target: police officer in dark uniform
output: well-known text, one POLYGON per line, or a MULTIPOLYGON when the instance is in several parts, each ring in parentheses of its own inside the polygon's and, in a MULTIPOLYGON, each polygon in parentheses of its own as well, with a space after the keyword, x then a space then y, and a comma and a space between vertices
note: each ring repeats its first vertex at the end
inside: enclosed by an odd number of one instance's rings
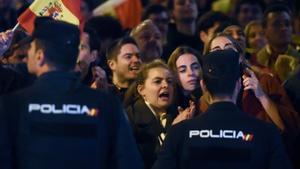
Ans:
POLYGON ((3 95, 0 99, 0 169, 7 169, 124 169, 138 169, 142 168, 141 159, 120 102, 112 95, 103 91, 97 91, 80 84, 79 77, 73 71, 77 60, 80 34, 79 29, 74 25, 60 21, 56 21, 47 17, 36 18, 35 25, 35 30, 32 36, 31 46, 28 53, 28 71, 38 76, 34 84, 28 88, 7 95, 3 95))
POLYGON ((291 167, 286 155, 278 132, 276 128, 270 124, 251 118, 239 110, 235 104, 238 93, 241 86, 239 59, 239 54, 231 50, 223 50, 209 53, 208 55, 203 57, 203 77, 201 84, 203 90, 208 90, 212 97, 213 103, 203 115, 190 120, 185 121, 171 128, 168 133, 162 151, 158 157, 153 169, 234 169, 290 169, 291 167))

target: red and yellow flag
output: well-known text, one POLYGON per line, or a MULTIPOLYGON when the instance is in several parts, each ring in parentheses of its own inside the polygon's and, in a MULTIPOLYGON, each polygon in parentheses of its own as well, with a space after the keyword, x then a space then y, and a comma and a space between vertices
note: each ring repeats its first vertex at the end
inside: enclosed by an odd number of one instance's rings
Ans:
POLYGON ((82 0, 35 0, 29 7, 27 10, 22 13, 18 19, 19 24, 29 33, 32 34, 34 27, 34 21, 36 17, 45 16, 50 16, 55 19, 64 21, 77 25, 81 27, 80 22, 81 17, 80 12, 80 1, 82 0))
POLYGON ((107 1, 103 3, 93 10, 93 14, 94 16, 98 16, 109 15, 117 18, 120 22, 124 29, 131 29, 137 26, 141 21, 143 8, 142 7, 141 0, 107 0, 107 1))
POLYGON ((118 18, 120 22, 124 29, 130 28, 134 28, 136 26, 141 22, 142 14, 142 5, 140 0, 127 0, 115 7, 115 10, 118 18))

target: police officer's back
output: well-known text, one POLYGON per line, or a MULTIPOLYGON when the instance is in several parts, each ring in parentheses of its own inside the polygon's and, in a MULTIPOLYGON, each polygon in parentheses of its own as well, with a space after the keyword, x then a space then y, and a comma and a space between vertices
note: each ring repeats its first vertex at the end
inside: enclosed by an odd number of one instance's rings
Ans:
POLYGON ((165 141, 163 148, 153 168, 158 169, 222 169, 269 169, 273 168, 284 169, 291 168, 281 142, 279 134, 276 128, 270 124, 251 118, 239 110, 235 104, 238 93, 241 86, 240 75, 240 68, 238 60, 239 57, 237 53, 231 50, 225 50, 223 51, 215 51, 203 57, 203 77, 201 84, 204 90, 208 90, 212 97, 213 103, 203 115, 194 119, 182 122, 170 129, 165 141))
POLYGON ((35 30, 32 36, 33 40, 28 55, 28 71, 35 74, 39 77, 32 86, 23 90, 4 96, 0 98, 0 169, 7 169, 15 168, 20 169, 104 169, 109 168, 113 169, 122 168, 126 168, 130 169, 141 168, 141 160, 139 155, 133 138, 119 102, 116 98, 106 92, 93 90, 80 84, 79 77, 72 71, 75 66, 78 53, 79 39, 79 30, 76 26, 63 22, 42 17, 35 20, 35 30))

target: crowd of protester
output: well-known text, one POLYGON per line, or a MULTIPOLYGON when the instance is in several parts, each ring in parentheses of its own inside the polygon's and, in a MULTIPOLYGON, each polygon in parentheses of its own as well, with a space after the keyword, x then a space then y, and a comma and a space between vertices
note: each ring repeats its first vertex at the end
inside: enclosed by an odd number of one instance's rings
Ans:
MULTIPOLYGON (((211 142, 205 143, 208 147, 202 146, 198 158, 189 159, 183 147, 190 143, 185 136, 179 135, 198 119, 197 123, 210 126, 217 126, 227 120, 232 121, 233 127, 248 128, 243 124, 248 124, 248 120, 238 116, 236 120, 221 114, 217 119, 205 114, 213 113, 209 105, 214 105, 216 100, 214 94, 218 96, 232 96, 240 110, 254 118, 274 126, 280 134, 280 139, 284 145, 281 151, 281 145, 274 140, 264 144, 260 153, 252 152, 252 156, 267 153, 261 156, 263 162, 257 157, 248 164, 259 168, 261 163, 262 168, 288 168, 290 162, 293 169, 300 168, 300 23, 300 6, 298 0, 231 0, 227 1, 217 0, 140 0, 142 13, 136 14, 142 16, 139 23, 129 28, 124 26, 116 16, 104 13, 98 14, 103 1, 82 0, 80 6, 84 28, 80 35, 80 43, 76 65, 73 71, 78 75, 82 84, 96 90, 106 91, 117 97, 122 104, 124 112, 130 126, 145 169, 156 168, 200 168, 202 164, 206 167, 213 159, 212 152, 208 152, 211 142), (234 68, 234 60, 217 60, 214 55, 226 56, 230 54, 236 55, 240 68, 238 76, 217 81, 208 74, 215 70, 206 69, 207 64, 213 61, 208 58, 214 58, 217 62, 230 62, 234 68), (230 84, 238 79, 241 86, 237 92, 232 94, 222 93, 225 89, 227 80, 230 84), (200 160, 193 165, 185 164, 194 160, 200 160), (288 157, 287 162, 284 157, 285 152, 288 157), (184 121, 191 121, 190 125, 184 121)), ((40 75, 30 70, 34 65, 28 58, 32 53, 32 41, 28 40, 28 34, 19 26, 15 31, 11 30, 17 23, 17 17, 30 5, 31 1, 21 0, 0 0, 0 54, 1 58, 0 75, 0 94, 5 95, 31 86, 40 75)), ((267 137, 265 141, 274 137, 272 128, 253 122, 253 129, 271 133, 264 135, 260 133, 256 137, 267 137)), ((228 158, 220 156, 230 152, 243 154, 242 150, 223 151, 216 158, 223 162, 228 158)), ((224 66, 224 70, 217 68, 216 78, 222 71, 226 72, 232 69, 224 66)), ((232 156, 241 160, 247 157, 232 156)), ((114 108, 114 103, 107 102, 110 106, 114 108)), ((199 153, 194 149, 192 153, 199 153)))

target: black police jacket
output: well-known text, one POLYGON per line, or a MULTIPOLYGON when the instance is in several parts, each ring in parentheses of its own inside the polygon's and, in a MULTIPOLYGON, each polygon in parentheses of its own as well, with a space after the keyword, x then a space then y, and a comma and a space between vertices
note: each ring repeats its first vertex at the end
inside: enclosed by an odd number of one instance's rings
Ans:
POLYGON ((270 124, 249 117, 238 109, 232 102, 219 102, 211 105, 205 114, 196 118, 182 122, 170 128, 161 152, 158 157, 158 159, 154 165, 153 169, 238 169, 290 169, 291 167, 286 155, 278 132, 276 128, 270 124))
POLYGON ((8 95, 3 95, 0 99, 0 169, 7 169, 15 168, 20 169, 126 169, 138 169, 142 168, 142 161, 140 156, 120 102, 112 95, 103 91, 97 91, 80 84, 79 80, 75 74, 63 72, 49 72, 40 76, 31 87, 19 91, 8 95))
POLYGON ((5 65, 1 64, 0 67, 0 95, 11 92, 30 86, 33 82, 35 80, 35 76, 31 75, 27 70, 27 65, 22 63, 23 64, 9 65, 5 65))

